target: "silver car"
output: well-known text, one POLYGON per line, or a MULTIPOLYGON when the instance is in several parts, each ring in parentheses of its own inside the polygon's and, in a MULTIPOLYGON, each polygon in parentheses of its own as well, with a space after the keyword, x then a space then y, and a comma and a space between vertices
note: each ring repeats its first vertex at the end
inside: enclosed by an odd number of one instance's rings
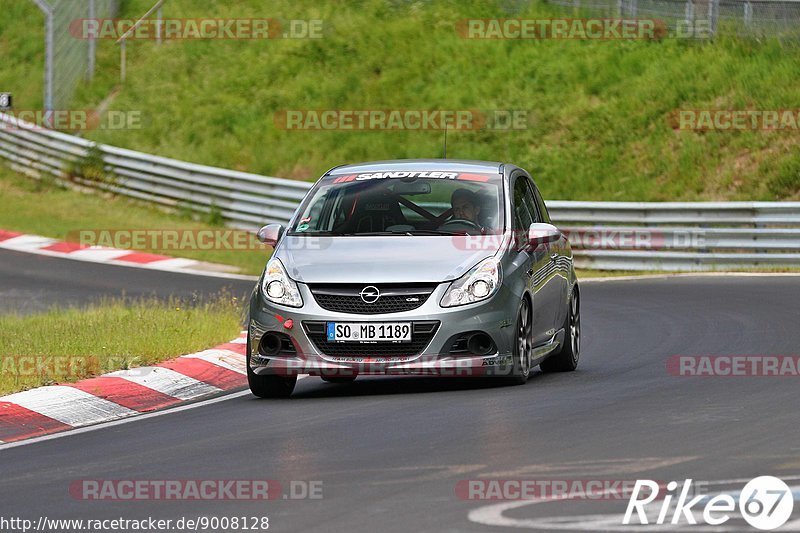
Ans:
POLYGON ((546 372, 575 370, 580 352, 580 295, 569 242, 551 222, 538 188, 525 170, 507 163, 431 159, 383 161, 336 167, 325 174, 310 190, 286 227, 274 223, 259 230, 259 240, 276 248, 253 293, 250 304, 247 348, 247 370, 251 392, 260 397, 289 397, 299 374, 309 374, 330 382, 349 382, 360 374, 474 377, 499 379, 510 384, 524 384, 535 364, 546 372))

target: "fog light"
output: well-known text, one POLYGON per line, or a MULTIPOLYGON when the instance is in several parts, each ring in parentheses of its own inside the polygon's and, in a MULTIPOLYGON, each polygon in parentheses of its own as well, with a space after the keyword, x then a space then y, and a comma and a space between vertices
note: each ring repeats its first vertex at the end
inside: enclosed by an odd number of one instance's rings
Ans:
POLYGON ((487 355, 496 351, 494 344, 490 336, 484 333, 480 332, 471 335, 468 339, 467 346, 468 350, 473 354, 480 355, 480 356, 487 355))
POLYGON ((260 351, 262 355, 269 356, 277 355, 281 350, 282 341, 280 337, 274 333, 269 332, 263 336, 260 343, 260 351))

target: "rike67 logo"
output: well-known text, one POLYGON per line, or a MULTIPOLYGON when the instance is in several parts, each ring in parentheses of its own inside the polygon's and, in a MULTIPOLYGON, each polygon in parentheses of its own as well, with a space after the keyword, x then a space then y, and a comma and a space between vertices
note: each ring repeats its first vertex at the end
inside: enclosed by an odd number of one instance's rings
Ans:
POLYGON ((789 486, 780 479, 770 476, 762 476, 749 481, 740 492, 732 491, 711 495, 699 495, 689 499, 692 492, 692 479, 686 479, 682 486, 674 480, 667 484, 665 493, 660 490, 663 486, 652 480, 637 480, 622 522, 624 525, 637 524, 677 525, 698 524, 697 515, 700 515, 701 523, 713 526, 721 526, 739 514, 751 526, 760 530, 773 530, 785 524, 792 514, 794 505, 793 493, 789 486))

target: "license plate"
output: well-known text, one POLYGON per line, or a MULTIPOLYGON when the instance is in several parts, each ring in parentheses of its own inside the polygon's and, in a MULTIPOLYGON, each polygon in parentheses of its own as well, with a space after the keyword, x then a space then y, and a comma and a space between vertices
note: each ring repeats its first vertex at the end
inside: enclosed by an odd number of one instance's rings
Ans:
POLYGON ((411 342, 411 322, 367 323, 346 323, 328 322, 326 330, 327 334, 327 340, 330 342, 359 342, 363 343, 384 342, 411 342))

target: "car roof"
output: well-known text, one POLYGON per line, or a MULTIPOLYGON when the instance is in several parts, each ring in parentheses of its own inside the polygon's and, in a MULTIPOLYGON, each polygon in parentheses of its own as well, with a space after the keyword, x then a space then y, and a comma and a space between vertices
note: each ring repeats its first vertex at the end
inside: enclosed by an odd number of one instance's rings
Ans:
POLYGON ((338 166, 330 170, 326 175, 336 175, 352 173, 365 173, 383 171, 442 171, 459 172, 494 173, 503 174, 503 163, 497 162, 448 159, 400 159, 396 160, 375 161, 338 166))

